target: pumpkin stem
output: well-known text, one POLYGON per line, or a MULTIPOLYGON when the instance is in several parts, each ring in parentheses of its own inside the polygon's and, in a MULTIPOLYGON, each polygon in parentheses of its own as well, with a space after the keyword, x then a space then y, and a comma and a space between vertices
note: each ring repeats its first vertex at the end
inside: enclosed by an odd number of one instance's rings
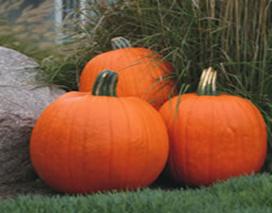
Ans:
POLYGON ((122 37, 116 37, 112 39, 111 40, 112 48, 115 50, 124 48, 128 48, 132 47, 131 43, 126 38, 122 37))
POLYGON ((92 95, 97 96, 109 96, 116 97, 116 90, 118 79, 118 74, 109 70, 105 70, 98 74, 92 90, 92 95))
POLYGON ((206 79, 207 73, 208 70, 206 69, 205 68, 202 72, 200 79, 200 81, 198 85, 197 92, 199 95, 202 91, 202 89, 201 88, 205 79, 206 79))
POLYGON ((217 95, 217 89, 216 85, 217 77, 217 72, 214 70, 212 81, 212 93, 213 95, 217 95))
POLYGON ((203 96, 216 96, 217 94, 216 83, 217 75, 217 71, 215 70, 211 67, 210 67, 207 69, 203 70, 198 87, 197 92, 198 95, 203 96))
POLYGON ((118 74, 114 72, 113 73, 112 71, 111 76, 109 79, 109 85, 108 83, 109 87, 109 93, 110 91, 109 95, 111 96, 115 96, 116 98, 117 94, 116 91, 118 79, 118 74))

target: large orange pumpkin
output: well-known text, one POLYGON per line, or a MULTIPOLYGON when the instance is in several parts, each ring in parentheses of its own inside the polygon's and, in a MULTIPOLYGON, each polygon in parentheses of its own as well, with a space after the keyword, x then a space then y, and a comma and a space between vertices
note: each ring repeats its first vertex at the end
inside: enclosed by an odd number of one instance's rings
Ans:
POLYGON ((115 97, 115 88, 117 80, 117 74, 109 71, 103 71, 98 77, 93 89, 93 94, 84 92, 70 92, 61 97, 53 103, 42 113, 35 126, 31 137, 30 150, 32 163, 38 174, 45 182, 53 188, 58 191, 70 193, 85 193, 115 189, 132 189, 149 185, 156 179, 164 167, 168 156, 168 137, 166 127, 159 113, 150 105, 141 99, 134 97, 115 97))
POLYGON ((231 177, 243 175, 258 171, 260 170, 264 162, 266 156, 267 142, 267 137, 266 126, 261 114, 258 110, 249 100, 239 97, 226 94, 218 94, 215 87, 216 77, 216 72, 211 68, 203 72, 199 88, 197 93, 186 94, 179 97, 175 97, 164 104, 160 111, 167 125, 168 129, 170 144, 169 168, 171 174, 178 182, 182 182, 189 185, 207 185, 219 180, 224 180, 231 177))
POLYGON ((168 99, 170 94, 173 93, 173 81, 169 80, 169 76, 173 70, 171 65, 165 61, 157 54, 149 49, 143 48, 132 48, 129 41, 122 37, 112 39, 112 45, 114 50, 101 54, 95 57, 87 63, 80 77, 80 91, 90 91, 95 81, 97 75, 101 70, 108 69, 115 70, 119 75, 119 81, 117 91, 118 96, 134 96, 139 97, 147 101, 157 108, 158 108, 168 99))

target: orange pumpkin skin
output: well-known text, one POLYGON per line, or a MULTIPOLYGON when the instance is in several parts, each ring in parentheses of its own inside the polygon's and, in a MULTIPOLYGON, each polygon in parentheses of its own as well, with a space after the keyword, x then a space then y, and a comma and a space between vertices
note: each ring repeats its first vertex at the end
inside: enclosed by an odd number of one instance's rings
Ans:
POLYGON ((172 80, 161 79, 170 74, 173 70, 172 66, 167 62, 162 60, 162 59, 159 55, 148 49, 144 48, 134 48, 124 48, 111 51, 98 55, 87 63, 82 72, 80 79, 80 91, 90 91, 95 81, 97 75, 101 70, 108 69, 113 70, 119 74, 119 81, 117 91, 118 96, 132 96, 139 97, 149 102, 157 109, 168 99, 170 94, 174 94, 173 88, 174 84, 172 80))
POLYGON ((164 104, 160 110, 160 112, 166 123, 168 130, 170 146, 169 162, 168 163, 171 175, 178 181, 190 185, 206 185, 235 176, 246 175, 260 170, 266 157, 267 145, 267 137, 266 126, 261 114, 255 106, 248 100, 238 97, 224 94, 216 96, 200 96, 196 94, 186 94, 179 97, 175 97, 164 104))
POLYGON ((129 98, 124 98, 100 96, 94 96, 88 93, 82 92, 70 92, 61 97, 49 106, 42 114, 38 120, 34 128, 31 139, 30 148, 31 159, 34 167, 40 177, 50 186, 58 191, 69 193, 87 193, 115 189, 133 189, 146 186, 152 183, 158 176, 162 170, 166 162, 168 154, 168 137, 165 125, 159 113, 151 106, 138 98, 133 97, 129 98))

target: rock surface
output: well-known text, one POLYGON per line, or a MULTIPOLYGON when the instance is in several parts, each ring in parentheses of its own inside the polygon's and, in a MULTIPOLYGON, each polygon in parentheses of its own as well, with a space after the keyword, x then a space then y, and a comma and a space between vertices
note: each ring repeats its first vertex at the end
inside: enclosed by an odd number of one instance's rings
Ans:
POLYGON ((58 97, 65 92, 55 86, 38 86, 35 82, 35 78, 38 73, 38 64, 31 59, 13 50, 0 47, 0 184, 4 184, 8 183, 26 181, 34 178, 34 173, 30 163, 29 152, 29 141, 32 128, 36 120, 44 108, 58 97))
POLYGON ((35 61, 28 57, 14 50, 3 47, 0 47, 0 85, 24 86, 30 85, 34 83, 35 85, 35 79, 37 74, 39 70, 39 66, 35 61))

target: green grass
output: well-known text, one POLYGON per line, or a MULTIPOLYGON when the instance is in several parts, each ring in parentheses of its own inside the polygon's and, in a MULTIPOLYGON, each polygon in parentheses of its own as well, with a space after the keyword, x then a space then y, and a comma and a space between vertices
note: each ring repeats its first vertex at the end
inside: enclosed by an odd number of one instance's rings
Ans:
POLYGON ((224 213, 235 212, 239 213, 244 212, 250 213, 261 212, 272 212, 272 176, 268 175, 259 175, 253 176, 235 178, 225 182, 216 184, 210 187, 197 189, 174 189, 170 190, 165 189, 151 188, 130 192, 121 192, 101 193, 84 196, 64 196, 58 195, 49 197, 47 196, 20 196, 16 198, 4 200, 0 202, 0 208, 1 212, 64 212, 97 212, 101 213, 105 212, 122 213, 122 212, 149 213, 185 212, 187 213, 208 212, 206 213, 217 212, 224 213))

